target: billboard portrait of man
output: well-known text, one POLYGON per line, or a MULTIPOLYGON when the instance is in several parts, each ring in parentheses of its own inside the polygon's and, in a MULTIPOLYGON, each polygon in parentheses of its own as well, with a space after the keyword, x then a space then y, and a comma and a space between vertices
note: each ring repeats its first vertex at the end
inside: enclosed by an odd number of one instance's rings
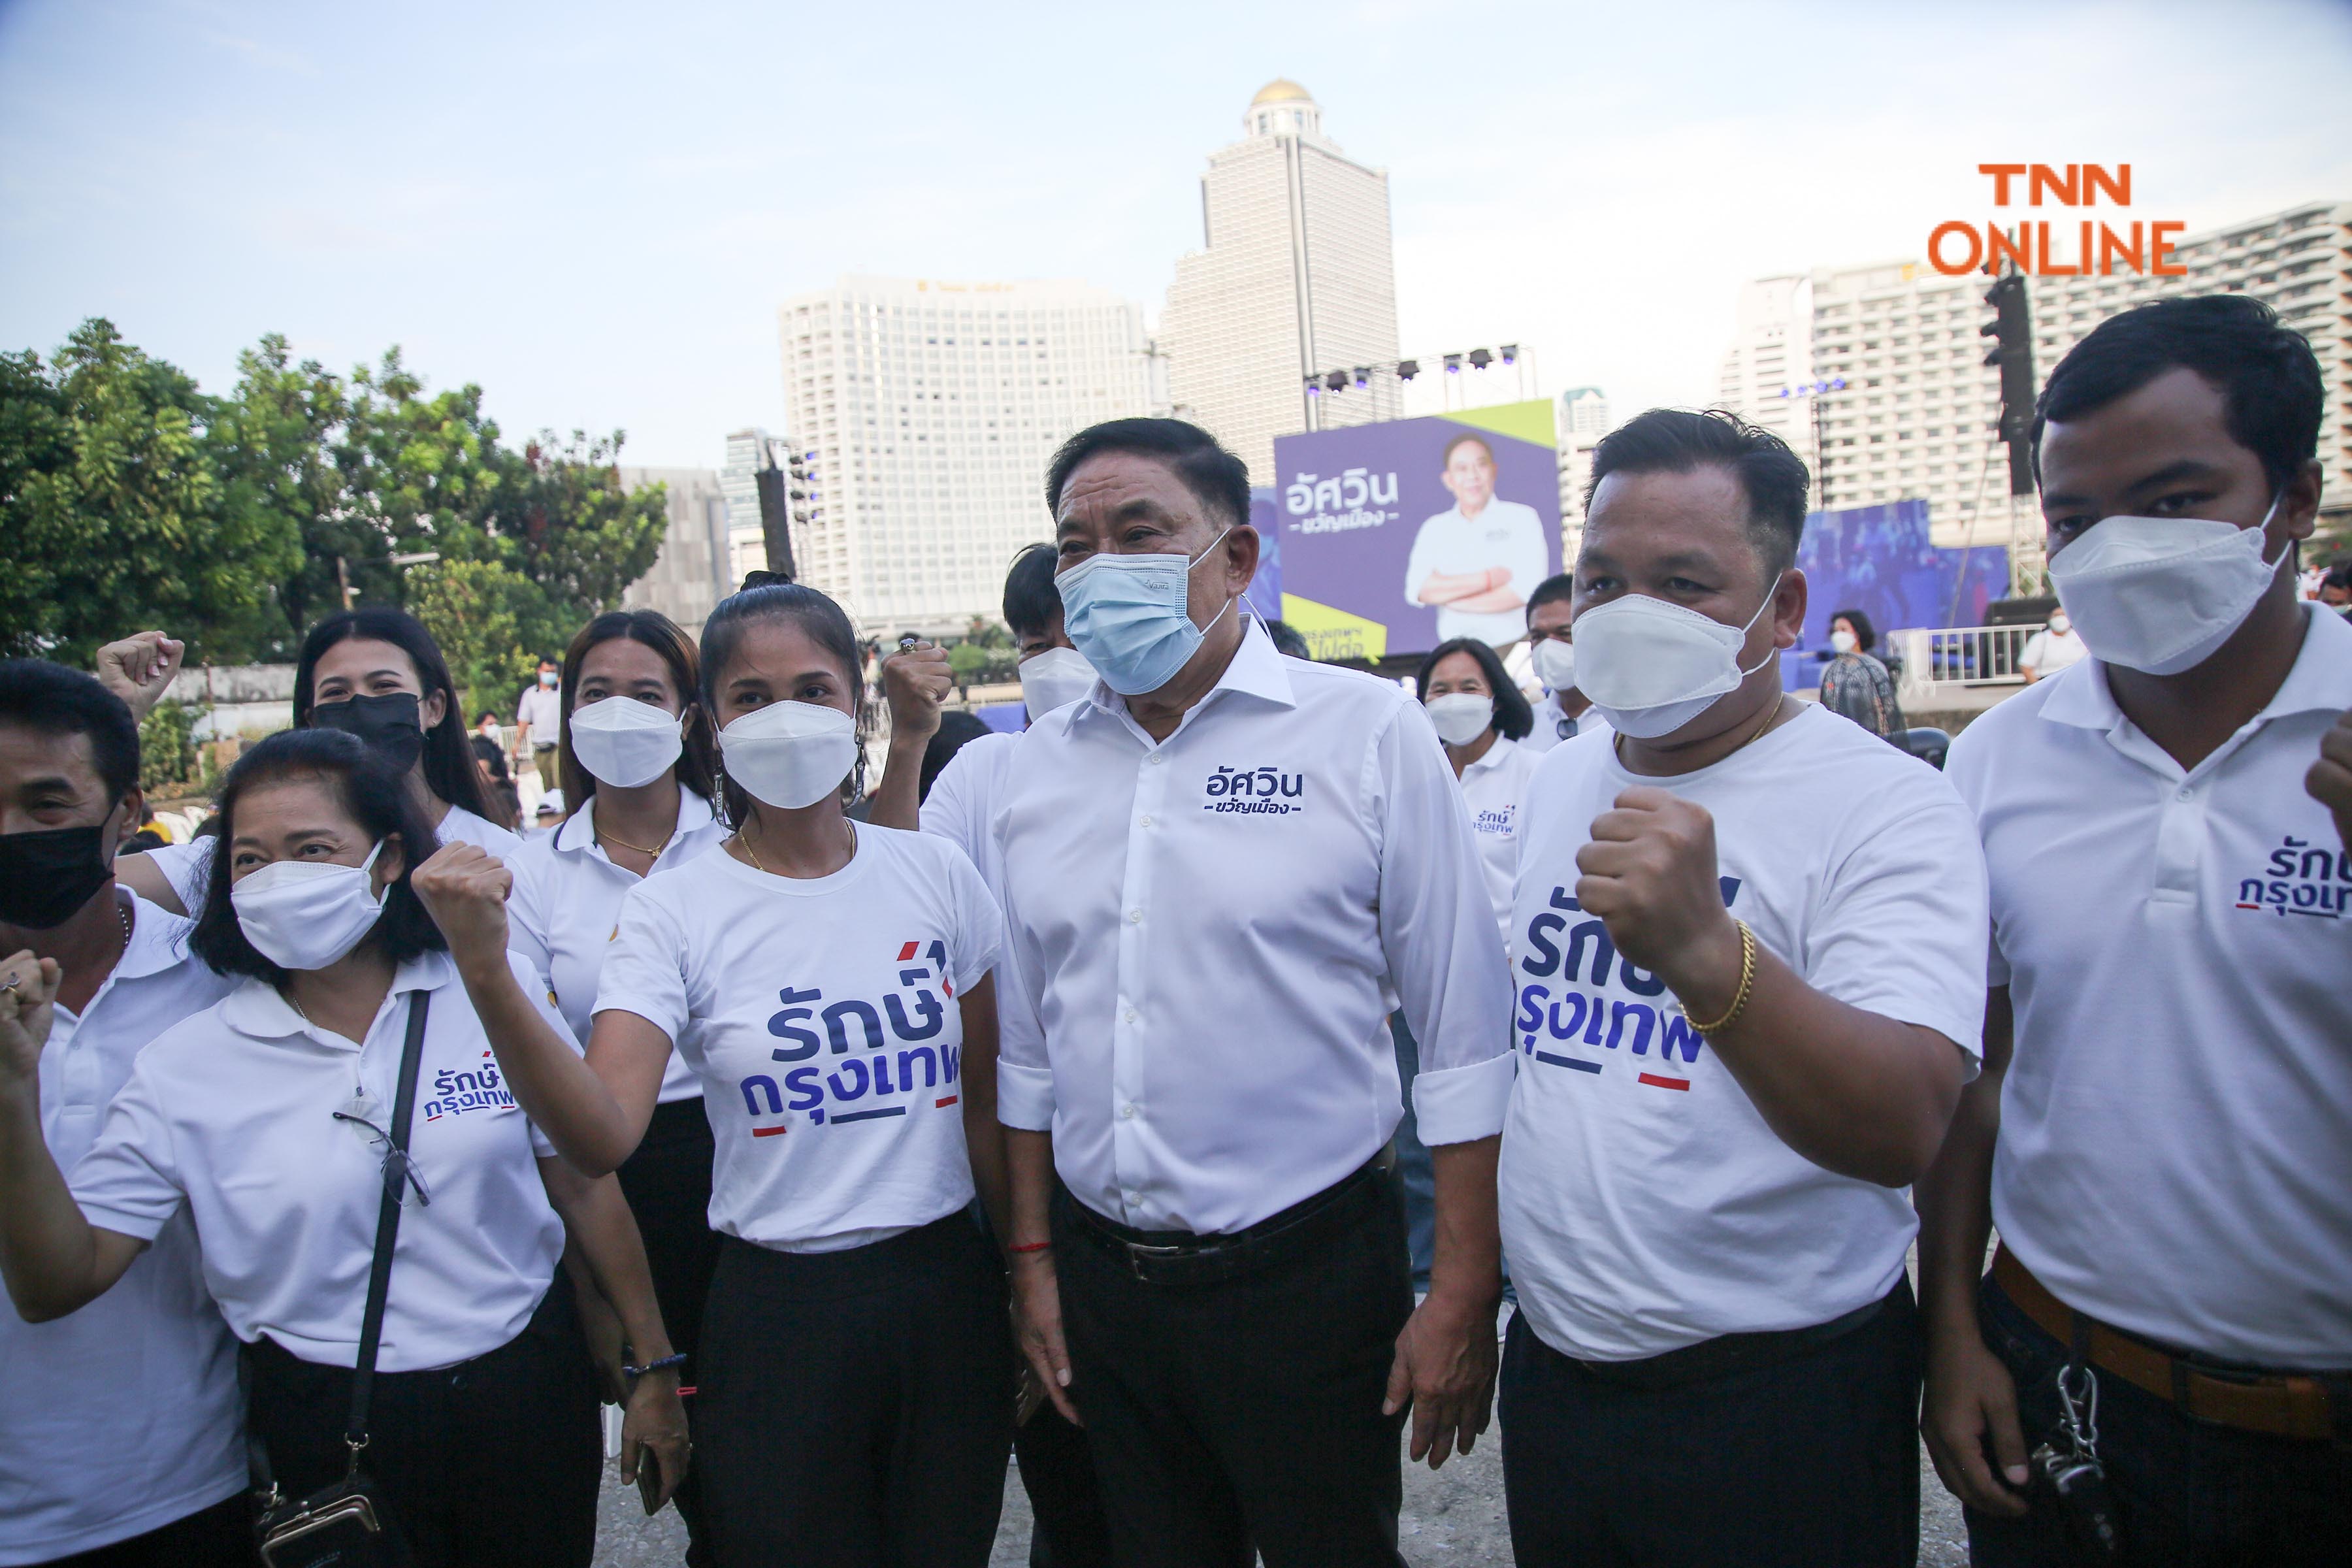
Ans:
POLYGON ((1465 432, 1444 447, 1441 480, 1455 505, 1422 522, 1409 557, 1405 585, 1407 603, 1435 608, 1439 640, 1473 637, 1499 648, 1526 636, 1526 597, 1548 573, 1548 554, 1541 520, 1534 507, 1496 497, 1497 465, 1491 444, 1481 435, 1465 432))

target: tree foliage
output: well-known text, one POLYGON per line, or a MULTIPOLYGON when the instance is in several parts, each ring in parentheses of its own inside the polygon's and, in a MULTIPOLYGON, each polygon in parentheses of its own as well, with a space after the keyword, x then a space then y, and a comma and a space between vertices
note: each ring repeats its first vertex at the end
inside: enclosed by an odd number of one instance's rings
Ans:
POLYGON ((508 684, 649 569, 667 527, 662 489, 624 492, 614 465, 625 437, 542 434, 519 452, 505 447, 473 384, 431 394, 394 348, 343 378, 292 354, 276 333, 242 354, 234 395, 211 398, 177 369, 123 342, 110 323, 93 318, 46 365, 34 352, 0 354, 0 518, 10 571, 0 574, 0 650, 84 661, 99 643, 150 625, 188 639, 192 657, 223 661, 289 657, 304 627, 344 601, 405 605, 428 620, 462 681, 508 684), (402 566, 393 557, 428 552, 439 561, 402 566))

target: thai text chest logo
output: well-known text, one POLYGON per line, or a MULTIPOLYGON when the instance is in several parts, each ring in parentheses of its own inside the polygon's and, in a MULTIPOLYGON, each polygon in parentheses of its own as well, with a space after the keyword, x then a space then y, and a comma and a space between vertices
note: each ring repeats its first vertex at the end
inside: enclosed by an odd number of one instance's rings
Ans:
POLYGON ((904 942, 898 954, 897 990, 883 995, 880 1005, 852 996, 827 1001, 823 987, 782 987, 777 994, 783 1006, 766 1022, 769 1034, 786 1042, 770 1052, 779 1064, 811 1062, 783 1072, 782 1084, 766 1073, 746 1077, 739 1084, 756 1137, 782 1135, 788 1123, 765 1120, 803 1112, 812 1125, 841 1125, 906 1115, 927 1100, 934 1110, 955 1106, 960 1100, 961 1042, 944 1039, 953 992, 942 941, 904 942))
POLYGON ((2240 880, 2235 908, 2340 921, 2352 905, 2352 847, 2339 851, 2288 835, 2268 858, 2265 875, 2240 880))
MULTIPOLYGON (((1698 1062, 1704 1040, 1669 995, 1662 977, 1640 969, 1618 953, 1602 921, 1586 914, 1566 888, 1554 888, 1545 909, 1528 920, 1519 969, 1523 977, 1517 992, 1513 1028, 1524 1055, 1543 1065, 1596 1076, 1605 1072, 1606 1053, 1622 1052, 1642 1086, 1686 1092, 1692 1085, 1686 1069, 1698 1062)), ((1740 879, 1723 876, 1718 882, 1727 908, 1738 890, 1740 879)))
POLYGON ((484 1049, 479 1066, 469 1069, 442 1068, 427 1087, 432 1098, 422 1106, 424 1120, 428 1122, 477 1110, 510 1110, 518 1108, 511 1091, 505 1087, 491 1050, 484 1049))
POLYGON ((1399 492, 1397 473, 1375 474, 1364 468, 1351 468, 1330 479, 1301 472, 1284 490, 1284 505, 1295 532, 1305 534, 1332 533, 1378 528, 1401 519, 1402 511, 1394 510, 1399 492))
POLYGON ((1253 769, 1218 766, 1205 783, 1202 810, 1225 815, 1292 816, 1305 812, 1305 773, 1284 773, 1274 767, 1262 765, 1253 769))
MULTIPOLYGON (((2126 220, 2112 210, 2096 217, 2018 217, 2012 229, 1995 218, 1980 224, 1955 219, 1936 226, 1927 241, 1927 258, 1937 272, 1953 277, 1973 272, 1998 274, 2010 267, 2021 275, 2042 277, 2110 276, 2118 272, 2169 277, 2187 276, 2187 267, 2172 256, 2186 222, 2126 220)), ((2029 208, 2090 211, 2104 202, 2109 209, 2128 208, 2132 203, 2132 165, 2124 163, 2111 169, 2099 164, 1982 163, 1977 171, 1993 181, 1993 205, 2006 210, 2021 201, 2029 208)))

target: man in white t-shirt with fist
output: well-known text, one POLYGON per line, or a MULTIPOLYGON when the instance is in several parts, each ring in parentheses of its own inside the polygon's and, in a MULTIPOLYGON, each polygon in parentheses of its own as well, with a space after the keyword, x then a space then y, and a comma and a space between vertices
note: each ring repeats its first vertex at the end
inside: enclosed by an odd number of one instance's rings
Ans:
POLYGON ((1726 414, 1652 410, 1601 442, 1575 584, 1576 685, 1612 730, 1572 737, 1547 753, 1529 788, 1512 925, 1513 1044, 1521 1055, 1502 1147, 1499 1217, 1519 1300, 1500 1378, 1507 1489, 1516 1559, 1525 1568, 1571 1563, 1875 1564, 1912 1562, 1917 1541, 1919 1330, 1904 1260, 1916 1226, 1903 1190, 1934 1156, 1979 1049, 1984 869, 1967 808, 1937 772, 1832 714, 1783 695, 1777 650, 1798 641, 1807 589, 1795 565, 1808 478, 1785 443, 1726 414))

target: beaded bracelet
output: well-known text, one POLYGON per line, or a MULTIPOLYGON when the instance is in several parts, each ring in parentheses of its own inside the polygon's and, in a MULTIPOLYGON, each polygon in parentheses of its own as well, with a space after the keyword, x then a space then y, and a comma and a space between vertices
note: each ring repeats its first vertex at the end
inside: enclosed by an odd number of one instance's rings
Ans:
POLYGON ((654 1360, 642 1366, 624 1364, 621 1369, 624 1375, 633 1381, 655 1371, 681 1367, 686 1363, 688 1358, 685 1352, 678 1352, 654 1360))
POLYGON ((1749 926, 1743 921, 1736 921, 1742 942, 1742 971, 1737 993, 1727 1011, 1718 1019, 1704 1024, 1695 1018, 1689 1019, 1690 1026, 1702 1036, 1711 1036, 1729 1026, 1742 1014, 1750 995, 1757 968, 1757 942, 1749 926))

